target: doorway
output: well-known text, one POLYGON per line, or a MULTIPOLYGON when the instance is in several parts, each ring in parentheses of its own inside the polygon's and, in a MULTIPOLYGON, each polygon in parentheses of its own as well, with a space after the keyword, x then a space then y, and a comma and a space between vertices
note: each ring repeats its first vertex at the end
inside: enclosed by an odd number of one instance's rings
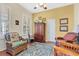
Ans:
POLYGON ((47 20, 47 41, 55 42, 55 19, 52 18, 52 19, 47 20))

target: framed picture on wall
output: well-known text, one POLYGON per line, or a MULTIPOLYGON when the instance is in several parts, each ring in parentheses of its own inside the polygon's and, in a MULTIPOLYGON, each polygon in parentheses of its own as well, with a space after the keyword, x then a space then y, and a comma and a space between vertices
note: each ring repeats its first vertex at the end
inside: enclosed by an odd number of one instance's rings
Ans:
POLYGON ((19 20, 15 20, 15 24, 18 25, 19 25, 19 20))
POLYGON ((64 32, 68 32, 68 26, 60 26, 60 31, 64 32))
POLYGON ((68 18, 61 18, 60 21, 60 31, 63 32, 68 32, 68 18))
POLYGON ((68 18, 61 18, 60 20, 60 24, 68 24, 68 18))

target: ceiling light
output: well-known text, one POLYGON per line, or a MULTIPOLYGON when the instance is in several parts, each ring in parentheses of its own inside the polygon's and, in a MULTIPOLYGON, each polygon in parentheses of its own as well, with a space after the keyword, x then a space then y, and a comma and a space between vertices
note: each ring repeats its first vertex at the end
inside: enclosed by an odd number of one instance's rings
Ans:
POLYGON ((47 4, 45 3, 40 3, 36 4, 37 5, 33 8, 35 9, 40 8, 47 9, 47 4))

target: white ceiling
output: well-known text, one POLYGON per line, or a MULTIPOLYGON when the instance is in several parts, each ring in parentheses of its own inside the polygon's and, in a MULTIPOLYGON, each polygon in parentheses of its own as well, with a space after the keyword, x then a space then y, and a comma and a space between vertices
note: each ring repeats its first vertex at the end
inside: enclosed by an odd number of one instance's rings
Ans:
MULTIPOLYGON (((26 9, 32 13, 38 13, 36 12, 47 11, 41 8, 34 9, 34 7, 35 7, 37 3, 20 3, 20 5, 24 7, 26 9)), ((72 4, 70 3, 47 3, 47 10, 56 8, 61 7, 72 4)))

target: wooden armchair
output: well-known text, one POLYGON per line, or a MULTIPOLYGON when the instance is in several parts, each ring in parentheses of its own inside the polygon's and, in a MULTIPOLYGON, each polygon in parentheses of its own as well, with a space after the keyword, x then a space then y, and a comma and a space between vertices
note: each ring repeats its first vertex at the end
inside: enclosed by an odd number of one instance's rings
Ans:
POLYGON ((79 53, 74 52, 76 51, 69 50, 69 49, 56 46, 54 46, 54 55, 57 56, 79 56, 79 53))
POLYGON ((66 42, 67 41, 58 41, 59 45, 58 46, 54 46, 54 51, 56 56, 59 56, 62 55, 60 56, 64 55, 75 56, 79 56, 79 45, 75 43, 74 44, 66 42))
POLYGON ((77 33, 71 32, 67 33, 64 37, 57 37, 56 40, 64 40, 64 41, 72 43, 76 41, 77 37, 77 33))
POLYGON ((60 56, 66 55, 69 56, 79 56, 79 46, 75 43, 77 36, 77 34, 73 32, 69 32, 71 33, 67 33, 63 38, 61 37, 55 38, 57 39, 56 43, 56 47, 55 45, 54 48, 55 55, 60 56))
POLYGON ((27 48, 27 43, 26 45, 27 41, 26 40, 22 40, 22 39, 17 32, 10 32, 12 33, 7 33, 5 36, 6 41, 7 53, 12 54, 10 55, 15 55, 27 48))

